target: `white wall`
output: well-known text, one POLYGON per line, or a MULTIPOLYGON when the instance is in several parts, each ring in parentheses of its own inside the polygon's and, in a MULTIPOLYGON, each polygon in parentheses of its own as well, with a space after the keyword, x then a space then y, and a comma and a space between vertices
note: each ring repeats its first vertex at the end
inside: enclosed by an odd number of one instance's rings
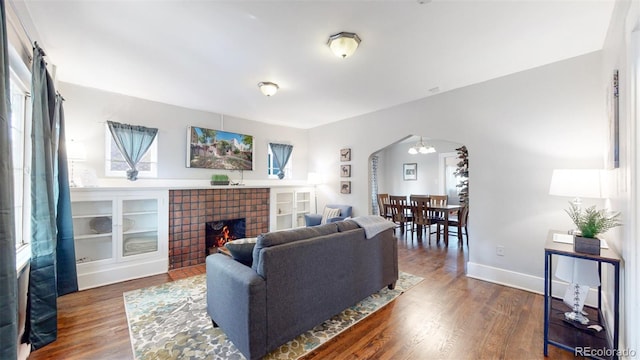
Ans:
MULTIPOLYGON (((93 168, 100 179, 104 177, 105 126, 106 120, 158 128, 158 179, 202 179, 207 180, 215 173, 228 173, 231 179, 239 178, 239 173, 220 170, 190 168, 186 167, 186 152, 187 126, 197 126, 246 134, 254 136, 254 171, 244 171, 244 179, 267 179, 267 147, 269 142, 283 142, 294 146, 291 160, 294 180, 307 180, 307 164, 308 132, 304 130, 266 124, 244 119, 170 105, 84 87, 67 83, 60 83, 57 87, 66 100, 64 104, 66 125, 66 137, 84 143, 88 150, 86 162, 79 165, 93 168)), ((122 182, 131 183, 123 179, 122 182)))
POLYGON ((501 275, 515 274, 515 286, 532 288, 541 291, 544 266, 543 248, 549 229, 569 229, 572 223, 564 212, 569 200, 547 195, 552 170, 556 168, 599 168, 603 166, 605 95, 601 74, 601 53, 597 52, 504 77, 316 128, 310 130, 310 170, 325 171, 329 175, 319 194, 319 203, 336 202, 353 204, 355 216, 366 214, 369 206, 368 161, 370 154, 411 134, 428 134, 431 138, 447 140, 467 145, 470 157, 469 273, 473 267, 476 277, 484 273, 498 281, 501 275), (339 178, 335 174, 339 163, 338 150, 343 147, 352 147, 352 195, 337 194, 339 178), (505 246, 505 257, 496 256, 497 245, 505 246))
MULTIPOLYGON (((622 296, 621 309, 622 319, 620 344, 622 349, 632 349, 636 351, 636 357, 640 357, 640 305, 638 301, 640 285, 640 243, 638 237, 638 206, 640 199, 637 179, 640 174, 637 139, 640 138, 640 129, 637 125, 638 118, 637 99, 639 92, 637 75, 640 70, 640 30, 640 4, 636 2, 626 2, 618 1, 614 10, 610 27, 603 49, 603 64, 601 74, 603 81, 609 87, 612 71, 618 68, 620 85, 620 168, 612 170, 611 197, 610 205, 613 210, 623 212, 623 226, 612 231, 615 235, 611 236, 612 244, 621 254, 624 261, 622 268, 622 296)), ((608 294, 607 299, 611 305, 612 294, 608 294)), ((611 281, 610 275, 606 280, 611 281)))

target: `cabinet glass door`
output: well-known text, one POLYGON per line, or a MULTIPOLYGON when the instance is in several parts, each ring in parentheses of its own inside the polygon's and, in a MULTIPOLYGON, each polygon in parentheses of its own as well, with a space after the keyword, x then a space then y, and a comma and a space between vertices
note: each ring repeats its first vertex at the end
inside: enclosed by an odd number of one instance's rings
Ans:
POLYGON ((103 260, 113 259, 113 201, 76 201, 72 203, 72 213, 74 232, 76 259, 77 264, 85 263, 103 260))
POLYGON ((276 204, 277 212, 276 216, 277 230, 288 229, 292 227, 293 200, 293 192, 283 192, 276 195, 276 204))
POLYGON ((125 257, 154 252, 158 251, 158 199, 138 199, 134 200, 122 200, 122 217, 121 222, 122 240, 122 256, 125 257))
POLYGON ((311 210, 311 192, 296 192, 296 221, 297 227, 303 227, 306 225, 305 218, 305 214, 309 214, 311 210))

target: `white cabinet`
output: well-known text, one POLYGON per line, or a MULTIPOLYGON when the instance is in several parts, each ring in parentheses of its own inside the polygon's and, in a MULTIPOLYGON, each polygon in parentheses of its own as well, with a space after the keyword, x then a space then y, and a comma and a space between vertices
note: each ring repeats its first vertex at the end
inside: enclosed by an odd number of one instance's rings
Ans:
POLYGON ((79 289, 85 289, 127 280, 168 272, 168 190, 149 190, 141 189, 123 190, 88 188, 73 188, 71 194, 72 211, 79 289))
POLYGON ((270 231, 282 230, 305 226, 305 221, 304 214, 314 213, 315 201, 315 196, 314 189, 305 187, 303 188, 291 187, 275 188, 271 188, 271 196, 270 200, 271 204, 270 215, 270 231))

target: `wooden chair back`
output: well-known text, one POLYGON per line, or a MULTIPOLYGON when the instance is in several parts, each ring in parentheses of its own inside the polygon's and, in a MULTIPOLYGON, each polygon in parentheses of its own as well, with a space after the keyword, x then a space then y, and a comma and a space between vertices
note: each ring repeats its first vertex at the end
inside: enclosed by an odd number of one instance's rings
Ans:
POLYGON ((390 207, 389 194, 387 193, 377 194, 377 200, 379 211, 380 216, 384 217, 385 218, 391 218, 391 211, 390 207))
POLYGON ((410 221, 408 209, 409 209, 408 201, 406 196, 396 196, 390 195, 389 198, 390 206, 392 215, 392 219, 394 222, 405 223, 410 221))

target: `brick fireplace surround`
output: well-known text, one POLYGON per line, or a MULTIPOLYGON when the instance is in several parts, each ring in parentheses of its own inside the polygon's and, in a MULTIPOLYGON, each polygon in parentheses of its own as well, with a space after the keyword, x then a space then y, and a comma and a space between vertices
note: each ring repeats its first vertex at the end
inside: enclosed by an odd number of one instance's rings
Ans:
POLYGON ((269 230, 269 199, 270 193, 268 188, 224 188, 220 189, 169 190, 169 269, 171 270, 189 266, 203 264, 205 260, 205 222, 241 218, 246 218, 246 237, 254 237, 269 230))

